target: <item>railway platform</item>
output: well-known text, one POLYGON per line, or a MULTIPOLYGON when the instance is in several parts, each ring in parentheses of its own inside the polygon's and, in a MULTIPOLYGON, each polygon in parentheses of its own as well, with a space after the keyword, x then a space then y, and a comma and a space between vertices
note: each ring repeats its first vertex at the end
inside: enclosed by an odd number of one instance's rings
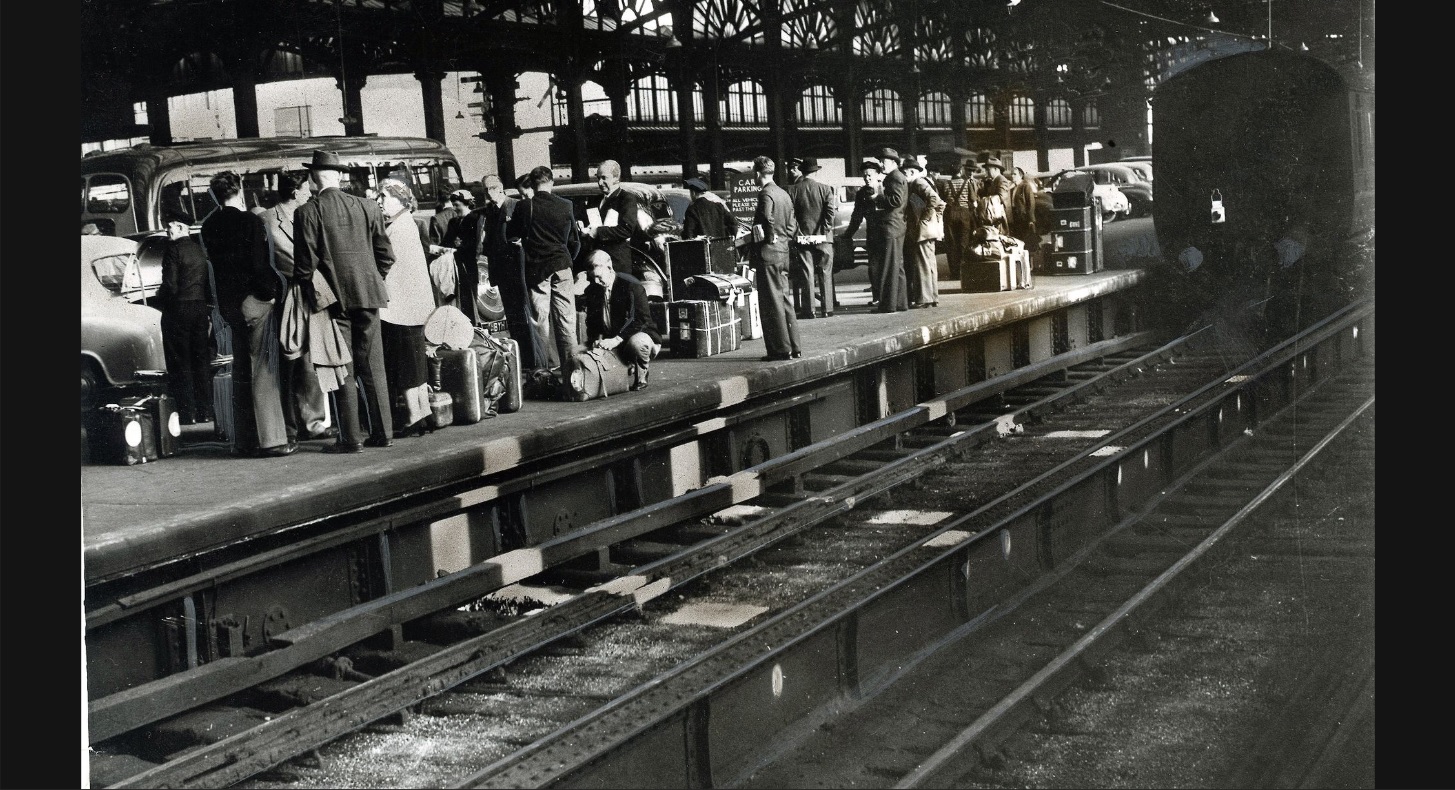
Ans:
POLYGON ((844 309, 832 317, 799 322, 804 358, 780 362, 762 362, 762 340, 747 340, 735 351, 700 359, 661 358, 654 366, 651 388, 584 403, 526 400, 521 410, 472 425, 458 425, 349 457, 322 454, 326 441, 303 442, 295 455, 281 458, 249 459, 232 457, 224 444, 208 442, 209 426, 188 427, 180 455, 137 466, 86 465, 81 469, 81 513, 86 579, 108 578, 376 501, 383 501, 427 487, 496 475, 526 464, 684 419, 708 417, 719 410, 958 337, 987 332, 1129 288, 1141 280, 1140 269, 1079 276, 1037 278, 1033 289, 996 293, 960 293, 958 283, 942 282, 939 307, 889 314, 869 312, 867 286, 840 288, 844 309))

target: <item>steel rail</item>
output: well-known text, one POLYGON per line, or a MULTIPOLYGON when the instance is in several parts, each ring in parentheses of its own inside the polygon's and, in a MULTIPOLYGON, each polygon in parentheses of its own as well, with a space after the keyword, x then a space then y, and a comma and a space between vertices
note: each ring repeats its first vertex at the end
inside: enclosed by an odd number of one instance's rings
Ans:
POLYGON ((1128 620, 1133 612, 1149 601, 1241 524, 1317 456, 1338 436, 1374 404, 1375 398, 1371 396, 1306 452, 1294 463, 1196 546, 1032 676, 954 737, 894 785, 896 789, 943 785, 949 778, 942 773, 974 742, 997 725, 1004 717, 1025 704, 1114 629, 1128 620))
MULTIPOLYGON (((885 595, 919 573, 977 541, 990 539, 998 530, 1067 490, 1069 483, 1009 515, 906 572, 892 571, 925 543, 952 530, 959 530, 1050 477, 1050 472, 952 522, 864 570, 683 665, 546 736, 460 782, 457 787, 512 786, 546 786, 627 743, 667 717, 681 714, 683 710, 766 662, 784 654, 791 646, 832 625, 852 610, 885 595), (736 668, 726 674, 703 669, 712 661, 733 661, 734 650, 740 654, 736 668), (849 606, 837 598, 857 598, 849 606), (892 580, 883 579, 891 571, 899 574, 892 580), (812 621, 810 626, 797 625, 795 621, 812 621), (816 609, 827 611, 816 617, 811 614, 816 609)), ((808 500, 820 504, 826 517, 852 509, 854 502, 852 495, 836 501, 831 491, 808 500)), ((1167 426, 1167 431, 1200 413, 1207 405, 1190 410, 1186 405, 1163 408, 1162 417, 1181 414, 1167 426)), ((1133 448, 1127 448, 1076 477, 1082 481, 1123 460, 1133 448)), ((1328 321, 1304 333, 1300 338, 1316 332, 1323 336, 1335 330, 1328 321)), ((1259 356, 1273 368, 1283 361, 1266 353, 1259 356)), ((1214 401, 1209 385, 1193 396, 1214 401)))

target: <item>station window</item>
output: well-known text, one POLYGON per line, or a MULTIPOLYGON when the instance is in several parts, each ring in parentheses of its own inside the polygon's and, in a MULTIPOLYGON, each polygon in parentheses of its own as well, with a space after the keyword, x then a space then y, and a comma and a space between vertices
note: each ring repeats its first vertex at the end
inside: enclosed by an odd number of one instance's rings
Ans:
POLYGON ((862 102, 862 123, 864 127, 885 126, 898 127, 902 125, 902 108, 899 96, 896 91, 886 88, 879 88, 866 95, 862 102))
POLYGON ((824 85, 811 85, 803 91, 798 104, 798 121, 801 126, 838 126, 841 122, 837 105, 832 88, 824 85))
POLYGON ((677 117, 677 101, 675 92, 664 75, 649 75, 637 81, 632 87, 628 102, 628 118, 633 121, 653 123, 666 123, 675 121, 677 117))
POLYGON ((742 80, 729 86, 726 93, 726 111, 723 116, 723 122, 727 124, 748 125, 762 125, 767 123, 767 115, 766 96, 758 82, 751 80, 742 80))
POLYGON ((973 93, 967 99, 965 108, 967 125, 973 128, 981 128, 988 129, 994 127, 994 107, 988 96, 982 93, 973 93))
POLYGON ((933 128, 949 128, 951 124, 951 100, 947 94, 940 92, 930 92, 921 96, 919 103, 919 122, 922 127, 933 128))
POLYGON ((146 103, 146 101, 132 103, 133 107, 134 123, 139 126, 149 125, 149 121, 146 103))
POLYGON ((1063 129, 1069 129, 1072 125, 1072 110, 1070 104, 1064 99, 1049 99, 1046 110, 1046 119, 1048 128, 1063 129))
POLYGON ((1024 129, 1033 128, 1035 123, 1035 109, 1033 100, 1027 97, 1017 96, 1012 98, 1009 107, 1009 120, 1011 128, 1024 129))
POLYGON ((1099 128, 1100 124, 1099 112, 1095 102, 1089 99, 1082 109, 1084 127, 1088 129, 1099 128))
POLYGON ((312 136, 311 121, 311 106, 306 105, 287 107, 282 107, 274 109, 275 135, 281 137, 307 137, 312 136))

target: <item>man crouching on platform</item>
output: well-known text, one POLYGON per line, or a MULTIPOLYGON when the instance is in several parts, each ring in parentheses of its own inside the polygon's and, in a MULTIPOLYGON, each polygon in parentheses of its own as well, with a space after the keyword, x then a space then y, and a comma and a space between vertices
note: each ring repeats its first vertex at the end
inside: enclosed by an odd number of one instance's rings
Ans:
POLYGON ((636 371, 630 391, 644 390, 648 385, 649 363, 660 353, 662 339, 651 317, 647 295, 641 282, 630 274, 616 272, 611 255, 602 250, 595 250, 589 255, 590 281, 584 295, 588 347, 614 351, 621 360, 636 371))

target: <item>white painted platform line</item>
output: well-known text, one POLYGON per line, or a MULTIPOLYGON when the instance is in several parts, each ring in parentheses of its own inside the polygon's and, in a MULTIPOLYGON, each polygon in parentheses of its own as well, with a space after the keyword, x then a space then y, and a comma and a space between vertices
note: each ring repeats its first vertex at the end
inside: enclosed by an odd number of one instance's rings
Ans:
POLYGON ((946 548, 954 546, 971 537, 974 533, 958 530, 948 530, 933 537, 926 541, 923 546, 929 548, 938 548, 942 547, 946 548))
POLYGON ((490 599, 503 601, 512 600, 518 601, 527 599, 537 601, 547 606, 552 606, 575 597, 578 592, 569 588, 559 587, 521 584, 517 583, 506 586, 492 592, 485 597, 490 599))
POLYGON ((771 508, 751 505, 741 504, 731 506, 710 515, 706 519, 709 523, 733 526, 741 526, 773 512, 771 508))
POLYGON ((1123 450, 1123 447, 1111 445, 1106 446, 1098 449, 1090 454, 1094 457, 1103 457, 1113 455, 1123 450))
POLYGON ((1087 439, 1101 438, 1109 434, 1111 430, 1061 430, 1047 433, 1043 438, 1064 438, 1087 439))
POLYGON ((768 611, 767 607, 748 604, 717 602, 694 602, 685 605, 673 612, 662 617, 659 622, 680 625, 702 625, 721 628, 734 628, 768 611))
POLYGON ((951 512, 933 511, 901 510, 891 510, 876 513, 865 522, 871 524, 889 524, 931 526, 955 515, 951 512))

